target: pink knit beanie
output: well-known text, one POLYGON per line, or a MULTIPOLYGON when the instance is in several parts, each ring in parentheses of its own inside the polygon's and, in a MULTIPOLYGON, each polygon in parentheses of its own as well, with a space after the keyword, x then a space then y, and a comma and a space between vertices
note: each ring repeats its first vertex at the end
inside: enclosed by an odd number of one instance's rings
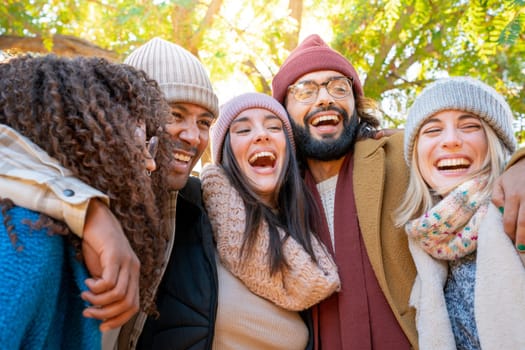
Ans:
POLYGON ((212 157, 215 164, 220 164, 222 160, 222 150, 225 137, 233 120, 242 112, 248 109, 259 108, 265 109, 275 114, 283 123, 284 129, 292 147, 292 151, 295 152, 295 145, 293 135, 293 131, 288 118, 287 113, 283 106, 270 96, 262 93, 245 93, 233 98, 221 106, 219 118, 215 122, 210 131, 212 157))
POLYGON ((362 86, 357 73, 351 63, 342 55, 328 46, 317 34, 309 35, 297 48, 296 47, 282 65, 280 69, 273 79, 272 84, 272 89, 273 97, 281 103, 284 103, 288 87, 294 83, 297 79, 306 74, 317 71, 326 70, 333 70, 353 79, 353 84, 354 94, 361 97, 363 94, 362 86))

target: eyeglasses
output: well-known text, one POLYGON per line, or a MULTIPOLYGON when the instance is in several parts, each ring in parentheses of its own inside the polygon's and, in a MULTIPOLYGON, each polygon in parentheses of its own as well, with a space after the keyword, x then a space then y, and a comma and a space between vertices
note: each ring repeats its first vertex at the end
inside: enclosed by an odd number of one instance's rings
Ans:
POLYGON ((336 99, 342 99, 350 95, 352 91, 353 79, 341 76, 331 78, 320 84, 312 80, 302 81, 296 84, 289 86, 288 90, 292 93, 295 99, 301 103, 307 104, 314 102, 317 98, 321 87, 325 87, 330 96, 336 99))
POLYGON ((147 149, 152 158, 154 159, 158 150, 159 139, 157 136, 153 136, 147 141, 145 143, 147 149))
POLYGON ((158 150, 159 139, 158 136, 153 136, 148 140, 146 140, 146 135, 145 131, 142 126, 138 126, 135 130, 135 138, 139 144, 145 144, 147 150, 152 159, 154 159, 158 150))

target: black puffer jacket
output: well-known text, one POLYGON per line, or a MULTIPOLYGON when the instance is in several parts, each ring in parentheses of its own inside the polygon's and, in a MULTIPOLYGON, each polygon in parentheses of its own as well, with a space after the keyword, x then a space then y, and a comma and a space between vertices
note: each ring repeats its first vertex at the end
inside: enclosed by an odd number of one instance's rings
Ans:
POLYGON ((217 306, 218 281, 214 255, 214 247, 212 229, 205 211, 202 205, 200 182, 197 178, 190 178, 187 185, 180 191, 177 199, 175 244, 168 265, 157 294, 157 304, 160 315, 158 319, 148 318, 138 342, 137 349, 153 349, 157 350, 168 349, 207 350, 212 348, 214 328, 217 306))

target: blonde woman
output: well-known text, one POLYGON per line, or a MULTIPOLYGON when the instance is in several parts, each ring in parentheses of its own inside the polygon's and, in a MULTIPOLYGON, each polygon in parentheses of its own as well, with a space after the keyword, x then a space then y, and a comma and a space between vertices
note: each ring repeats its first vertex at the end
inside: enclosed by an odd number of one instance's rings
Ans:
POLYGON ((501 213, 490 201, 494 181, 502 173, 507 157, 517 148, 512 127, 512 113, 504 98, 493 89, 480 81, 465 77, 441 79, 426 88, 416 99, 409 112, 405 132, 405 157, 410 169, 409 187, 396 216, 397 226, 404 226, 418 274, 412 290, 410 302, 417 309, 416 320, 420 349, 524 349, 525 345, 522 329, 525 319, 525 272, 520 255, 503 229, 501 213))

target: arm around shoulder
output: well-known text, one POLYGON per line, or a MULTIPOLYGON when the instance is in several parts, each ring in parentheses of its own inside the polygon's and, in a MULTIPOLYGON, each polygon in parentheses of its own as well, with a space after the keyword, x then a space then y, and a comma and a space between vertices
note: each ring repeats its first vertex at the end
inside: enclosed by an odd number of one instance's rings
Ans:
POLYGON ((512 156, 508 163, 506 168, 507 170, 514 165, 519 161, 525 158, 525 147, 521 147, 523 148, 518 149, 512 156))
POLYGON ((521 253, 525 253, 525 177, 522 175, 525 174, 525 148, 521 148, 513 155, 504 172, 495 182, 492 195, 492 201, 497 208, 503 213, 503 218, 504 230, 513 242, 514 241, 517 248, 521 253))
POLYGON ((109 200, 104 194, 73 177, 71 173, 36 145, 12 129, 4 125, 0 125, 0 192, 2 197, 11 199, 16 205, 40 212, 61 221, 65 222, 74 233, 82 237, 87 210, 91 199, 97 198, 108 204, 109 200))

